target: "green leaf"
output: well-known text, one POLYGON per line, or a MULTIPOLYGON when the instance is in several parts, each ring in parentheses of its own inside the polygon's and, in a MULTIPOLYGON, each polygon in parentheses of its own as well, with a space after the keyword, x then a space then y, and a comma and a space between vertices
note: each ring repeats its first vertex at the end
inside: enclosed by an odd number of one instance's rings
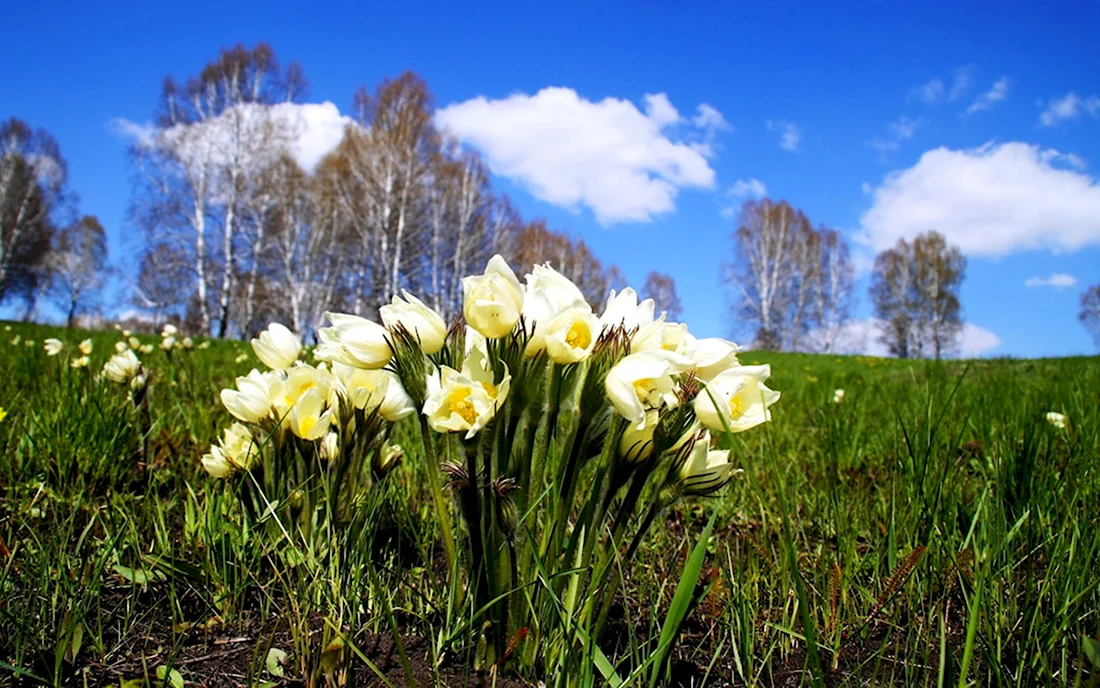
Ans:
POLYGON ((163 572, 150 569, 140 568, 131 568, 117 564, 113 566, 113 570, 127 581, 134 584, 143 586, 152 581, 162 581, 167 578, 163 572))
POLYGON ((281 649, 275 648, 271 648, 268 652, 266 657, 265 664, 266 669, 270 674, 279 678, 283 678, 286 674, 284 668, 287 661, 287 653, 281 649))
POLYGON ((650 680, 650 688, 656 686, 664 670, 673 642, 677 636, 691 604, 694 590, 700 576, 705 558, 712 528, 717 515, 715 511, 686 563, 672 600, 669 610, 662 627, 659 643, 655 653, 650 680))
POLYGON ((182 676, 178 670, 170 668, 168 666, 162 665, 157 667, 155 673, 158 680, 164 685, 165 680, 173 688, 184 688, 185 683, 182 676))
POLYGON ((1093 666, 1100 670, 1100 641, 1088 636, 1082 636, 1084 652, 1093 665, 1093 666))

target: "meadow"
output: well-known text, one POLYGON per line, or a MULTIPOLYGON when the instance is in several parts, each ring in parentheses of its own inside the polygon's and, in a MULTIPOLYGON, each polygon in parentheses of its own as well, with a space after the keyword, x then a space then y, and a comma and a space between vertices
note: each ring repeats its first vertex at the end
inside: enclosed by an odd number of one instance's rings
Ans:
MULTIPOLYGON (((744 352, 742 363, 772 365, 771 387, 783 393, 769 424, 732 438, 730 460, 743 470, 716 496, 679 503, 661 517, 634 555, 619 563, 620 583, 599 648, 590 648, 582 684, 717 686, 1058 686, 1097 685, 1100 674, 1100 412, 1100 359, 904 361, 863 357, 744 352), (676 608, 686 612, 675 643, 656 671, 638 671, 658 653, 664 622, 676 608), (702 571, 684 596, 676 592, 698 550, 702 571), (1051 411, 1065 415, 1064 427, 1047 419, 1051 411)), ((473 669, 477 641, 449 579, 415 417, 400 421, 393 434, 406 452, 403 461, 360 502, 350 560, 290 556, 245 520, 234 484, 209 477, 199 461, 231 419, 217 395, 259 364, 247 342, 215 341, 141 355, 149 372, 148 419, 139 417, 125 388, 95 378, 123 336, 11 323, 0 330, 0 685, 450 685, 531 685, 500 666, 473 669), (71 367, 78 343, 87 336, 94 343, 87 367, 71 367), (64 340, 67 349, 52 358, 42 350, 48 336, 64 340)), ((160 344, 157 334, 138 334, 142 344, 160 344)), ((523 637, 516 637, 508 648, 522 653, 523 637)))

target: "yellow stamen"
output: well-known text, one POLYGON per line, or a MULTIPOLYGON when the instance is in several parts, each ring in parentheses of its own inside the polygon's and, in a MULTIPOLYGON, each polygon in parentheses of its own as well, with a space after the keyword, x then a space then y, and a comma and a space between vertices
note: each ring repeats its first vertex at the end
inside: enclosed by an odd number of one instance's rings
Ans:
POLYGON ((730 417, 735 420, 742 416, 744 412, 744 406, 739 396, 735 395, 730 397, 729 402, 730 417))
POLYGON ((471 392, 470 388, 463 387, 456 389, 449 394, 446 400, 452 412, 456 413, 468 423, 473 424, 477 417, 477 413, 472 402, 469 399, 471 392))
POLYGON ((565 337, 565 341, 571 348, 585 350, 591 345, 592 339, 592 332, 585 321, 577 319, 573 324, 568 331, 565 337))

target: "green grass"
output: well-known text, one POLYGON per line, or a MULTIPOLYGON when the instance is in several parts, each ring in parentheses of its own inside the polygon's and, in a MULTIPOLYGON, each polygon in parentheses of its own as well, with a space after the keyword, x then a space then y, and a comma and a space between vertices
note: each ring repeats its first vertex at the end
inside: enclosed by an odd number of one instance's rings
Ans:
MULTIPOLYGON (((665 677, 664 666, 643 666, 656 652, 667 621, 686 613, 670 664, 674 676, 690 663, 706 685, 1097 685, 1100 586, 1100 358, 1031 361, 908 362, 858 357, 746 353, 742 362, 772 364, 772 386, 784 394, 767 426, 734 437, 731 454, 744 470, 717 498, 682 503, 621 569, 624 579, 602 652, 620 677, 638 685, 665 677), (715 518, 699 584, 693 591, 678 583, 705 524, 715 518), (1069 430, 1054 429, 1044 417, 1052 409, 1069 417, 1069 430), (847 390, 841 404, 831 401, 836 388, 847 390)), ((123 388, 93 381, 119 336, 97 332, 89 369, 70 369, 68 352, 49 359, 41 340, 54 335, 73 346, 87 334, 14 323, 0 338, 0 479, 0 685, 11 676, 37 677, 50 684, 153 680, 159 667, 174 667, 189 684, 248 684, 283 680, 265 667, 271 647, 289 653, 284 678, 339 681, 341 674, 402 685, 411 670, 396 658, 383 667, 377 639, 397 636, 411 663, 432 668, 418 683, 462 685, 453 672, 477 650, 452 640, 464 617, 463 598, 445 584, 425 461, 416 454, 415 425, 399 429, 397 440, 411 452, 382 490, 373 493, 349 560, 295 561, 259 533, 245 528, 233 486, 206 477, 198 459, 229 420, 217 392, 259 363, 243 343, 213 341, 208 349, 141 356, 153 373, 148 451, 123 388), (344 667, 330 661, 340 644, 353 648, 344 667)))

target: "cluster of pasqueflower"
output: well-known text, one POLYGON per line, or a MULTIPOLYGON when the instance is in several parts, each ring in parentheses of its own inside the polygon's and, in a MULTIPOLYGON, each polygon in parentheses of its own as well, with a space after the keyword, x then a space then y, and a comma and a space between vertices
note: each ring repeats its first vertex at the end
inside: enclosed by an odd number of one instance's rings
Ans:
MULTIPOLYGON (((681 451, 678 471, 684 494, 707 494, 727 483, 732 471, 727 451, 713 449, 709 432, 743 431, 769 420, 768 408, 780 395, 765 386, 770 367, 739 365, 736 344, 717 338, 695 339, 684 325, 655 316, 653 300, 640 300, 632 288, 611 294, 603 315, 595 315, 577 286, 549 266, 536 266, 523 285, 500 255, 492 258, 483 274, 463 278, 465 328, 449 327, 440 314, 406 291, 380 310, 381 324, 352 314, 327 313, 332 326, 318 330, 317 365, 301 362, 302 341, 284 326, 275 323, 251 342, 257 357, 272 370, 253 371, 220 394, 223 404, 240 423, 234 423, 201 462, 210 474, 220 478, 252 467, 271 433, 288 433, 303 441, 316 443, 320 457, 338 457, 342 431, 355 424, 356 412, 379 416, 390 424, 419 411, 436 433, 462 433, 467 441, 491 423, 507 399, 513 379, 507 367, 492 360, 494 340, 520 341, 524 356, 566 366, 584 362, 614 339, 622 356, 607 371, 604 383, 606 398, 628 423, 619 441, 620 456, 631 463, 647 460, 654 450, 654 434, 667 411, 689 402, 698 422, 663 449, 681 451), (396 361, 397 341, 413 342, 425 356, 422 380, 408 380, 409 369, 396 361), (442 357, 452 363, 435 365, 448 343, 463 339, 462 356, 442 357), (405 387, 418 390, 415 401, 405 387), (253 432, 260 427, 266 432, 262 438, 253 432)), ((401 453, 391 447, 382 453, 382 467, 401 453)))

